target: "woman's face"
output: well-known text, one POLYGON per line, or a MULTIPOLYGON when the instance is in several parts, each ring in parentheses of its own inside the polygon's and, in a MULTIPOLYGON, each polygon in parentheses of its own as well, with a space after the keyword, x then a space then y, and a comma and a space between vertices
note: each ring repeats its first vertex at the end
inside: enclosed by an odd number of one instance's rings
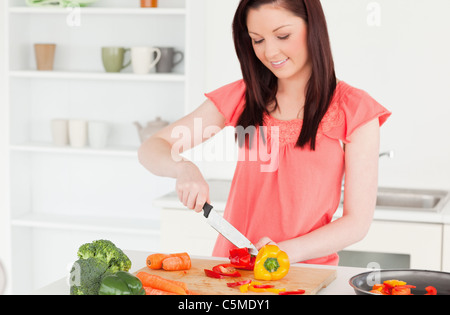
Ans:
POLYGON ((307 40, 307 25, 305 21, 288 10, 276 5, 267 4, 261 6, 257 9, 250 9, 247 18, 247 25, 255 53, 259 60, 280 79, 288 79, 305 76, 309 77, 311 73, 311 66, 308 53, 307 40))

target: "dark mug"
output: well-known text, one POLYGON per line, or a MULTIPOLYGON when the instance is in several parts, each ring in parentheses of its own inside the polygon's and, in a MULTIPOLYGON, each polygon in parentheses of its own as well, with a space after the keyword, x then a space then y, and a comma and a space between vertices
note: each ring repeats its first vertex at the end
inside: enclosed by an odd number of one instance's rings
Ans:
POLYGON ((159 73, 171 73, 175 66, 176 66, 182 62, 184 58, 184 56, 183 52, 175 50, 175 48, 171 47, 157 47, 160 49, 161 53, 161 58, 157 65, 156 66, 156 72, 159 73))

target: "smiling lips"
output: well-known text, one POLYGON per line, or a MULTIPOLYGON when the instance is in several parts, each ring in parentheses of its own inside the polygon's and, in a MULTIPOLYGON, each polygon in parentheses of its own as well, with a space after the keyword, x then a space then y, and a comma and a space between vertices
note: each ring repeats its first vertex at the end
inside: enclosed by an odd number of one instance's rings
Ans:
POLYGON ((271 62, 271 63, 274 68, 280 68, 290 59, 288 58, 285 59, 277 62, 271 62))

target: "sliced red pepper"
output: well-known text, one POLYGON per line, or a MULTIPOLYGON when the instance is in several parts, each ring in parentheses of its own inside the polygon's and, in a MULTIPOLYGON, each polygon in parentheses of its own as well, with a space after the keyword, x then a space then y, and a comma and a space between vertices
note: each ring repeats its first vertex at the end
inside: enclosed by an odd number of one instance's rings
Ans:
POLYGON ((230 250, 230 257, 229 255, 230 262, 234 267, 238 269, 253 270, 256 258, 257 257, 250 254, 248 248, 236 248, 230 250))
POLYGON ((277 294, 281 295, 300 295, 305 293, 307 291, 303 290, 299 289, 300 290, 288 291, 282 291, 277 294))
POLYGON ((230 256, 234 257, 237 256, 239 257, 248 255, 249 253, 248 248, 235 248, 228 251, 230 252, 230 256))
POLYGON ((241 275, 236 269, 233 265, 229 264, 219 264, 221 265, 214 266, 212 269, 214 272, 220 275, 230 277, 240 277, 241 275))
POLYGON ((429 286, 425 288, 428 293, 424 295, 437 295, 437 290, 436 288, 432 286, 429 286))
POLYGON ((254 288, 263 288, 261 289, 268 288, 273 288, 276 286, 272 285, 253 285, 254 288))
POLYGON ((249 280, 237 281, 238 282, 227 283, 227 286, 230 287, 234 287, 243 285, 248 284, 249 284, 253 281, 250 279, 249 280))
POLYGON ((382 289, 379 291, 384 295, 392 295, 392 288, 394 287, 389 284, 383 283, 382 285, 382 289))
POLYGON ((386 280, 383 284, 385 287, 386 288, 391 289, 395 287, 388 282, 386 280))
POLYGON ((411 295, 411 288, 416 288, 415 286, 409 285, 404 285, 400 286, 397 286, 391 289, 391 295, 411 295))
POLYGON ((207 276, 213 278, 222 279, 225 277, 220 274, 213 271, 212 270, 204 269, 204 271, 206 275, 207 276))

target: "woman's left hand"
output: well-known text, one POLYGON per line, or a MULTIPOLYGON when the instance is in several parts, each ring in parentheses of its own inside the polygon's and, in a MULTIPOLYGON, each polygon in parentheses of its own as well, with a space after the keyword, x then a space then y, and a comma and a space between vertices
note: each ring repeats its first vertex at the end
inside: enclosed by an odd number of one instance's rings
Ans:
POLYGON ((268 245, 277 245, 277 243, 272 240, 268 237, 262 237, 255 245, 255 246, 259 251, 263 246, 268 245))

